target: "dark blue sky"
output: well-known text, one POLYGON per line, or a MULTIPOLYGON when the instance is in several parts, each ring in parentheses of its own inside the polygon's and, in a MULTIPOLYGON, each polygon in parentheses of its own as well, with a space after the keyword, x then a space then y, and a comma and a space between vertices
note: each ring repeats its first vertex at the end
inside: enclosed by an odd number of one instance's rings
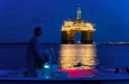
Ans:
POLYGON ((104 42, 115 41, 113 42, 122 41, 129 41, 129 0, 0 0, 0 43, 9 42, 7 43, 18 42, 28 42, 28 41, 31 37, 33 33, 33 30, 35 26, 41 26, 43 30, 42 42, 60 42, 60 32, 63 21, 68 19, 71 16, 74 20, 76 17, 76 9, 79 3, 82 8, 83 15, 82 13, 82 15, 84 20, 87 20, 97 25, 95 27, 96 31, 94 35, 96 43, 97 42, 104 42))

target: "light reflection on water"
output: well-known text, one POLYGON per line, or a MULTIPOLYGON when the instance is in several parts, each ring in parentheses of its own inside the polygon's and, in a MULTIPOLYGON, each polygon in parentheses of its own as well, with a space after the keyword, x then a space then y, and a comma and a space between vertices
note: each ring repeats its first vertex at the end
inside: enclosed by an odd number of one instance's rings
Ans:
POLYGON ((90 44, 88 45, 84 44, 80 44, 72 45, 69 44, 65 45, 65 44, 61 46, 60 55, 60 59, 59 57, 60 63, 60 68, 64 70, 79 69, 91 69, 95 68, 92 66, 95 66, 97 64, 96 59, 96 50, 95 45, 90 44), (75 67, 75 65, 79 64, 77 63, 81 63, 83 65, 79 67, 75 67))

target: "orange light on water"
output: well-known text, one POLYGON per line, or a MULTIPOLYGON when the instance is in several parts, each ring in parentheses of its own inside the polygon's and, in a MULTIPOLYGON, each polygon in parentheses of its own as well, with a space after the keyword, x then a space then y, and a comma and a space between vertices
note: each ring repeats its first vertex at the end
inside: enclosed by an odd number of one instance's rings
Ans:
POLYGON ((93 45, 62 45, 60 55, 61 56, 59 60, 60 60, 60 65, 61 69, 69 70, 69 69, 73 70, 74 69, 91 69, 94 67, 91 67, 96 65, 96 58, 95 60, 96 55, 95 46, 93 45), (81 63, 83 65, 79 67, 75 67, 75 65, 79 64, 77 63, 81 63))

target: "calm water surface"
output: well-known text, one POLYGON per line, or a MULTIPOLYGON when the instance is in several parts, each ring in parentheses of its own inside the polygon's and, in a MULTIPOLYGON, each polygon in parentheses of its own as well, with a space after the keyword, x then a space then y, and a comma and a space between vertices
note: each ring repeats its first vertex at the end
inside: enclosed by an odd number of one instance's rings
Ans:
MULTIPOLYGON (((80 44, 74 45, 63 45, 55 44, 53 45, 41 45, 41 49, 44 50, 48 49, 52 49, 52 54, 51 54, 55 61, 57 61, 60 66, 61 69, 76 69, 74 68, 83 69, 91 69, 95 67, 93 66, 100 64, 106 68, 113 68, 118 67, 123 68, 127 66, 128 68, 129 66, 129 45, 78 45, 80 44), (84 66, 79 67, 75 66, 80 63, 84 66)), ((25 52, 26 52, 27 45, 0 45, 0 69, 19 69, 26 68, 25 52)))

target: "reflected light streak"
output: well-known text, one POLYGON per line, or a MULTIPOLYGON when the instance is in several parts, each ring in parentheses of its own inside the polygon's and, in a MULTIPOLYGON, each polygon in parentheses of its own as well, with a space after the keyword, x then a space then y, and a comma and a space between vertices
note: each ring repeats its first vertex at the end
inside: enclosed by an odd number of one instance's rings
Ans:
POLYGON ((63 70, 69 70, 80 69, 78 70, 82 69, 80 70, 87 69, 93 69, 92 65, 93 66, 95 66, 97 64, 96 61, 96 52, 95 45, 89 44, 91 45, 85 45, 87 44, 83 45, 83 44, 72 45, 68 44, 70 45, 62 45, 61 47, 60 56, 60 60, 59 58, 60 62, 60 68, 63 70), (76 67, 74 66, 78 64, 78 63, 80 63, 84 65, 85 66, 76 67))

